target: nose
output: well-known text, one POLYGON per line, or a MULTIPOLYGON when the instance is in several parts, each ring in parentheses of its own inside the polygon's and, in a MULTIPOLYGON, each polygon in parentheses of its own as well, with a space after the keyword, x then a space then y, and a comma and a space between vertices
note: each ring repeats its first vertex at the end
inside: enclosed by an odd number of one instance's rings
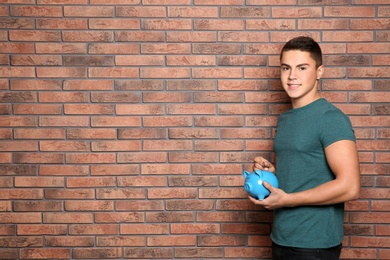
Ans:
POLYGON ((295 69, 291 69, 289 75, 289 79, 296 79, 297 78, 296 74, 296 70, 295 69))

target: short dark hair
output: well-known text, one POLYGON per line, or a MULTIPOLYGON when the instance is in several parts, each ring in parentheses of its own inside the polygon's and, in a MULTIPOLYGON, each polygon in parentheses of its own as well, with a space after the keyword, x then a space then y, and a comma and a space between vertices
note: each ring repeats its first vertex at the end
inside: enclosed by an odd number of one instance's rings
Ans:
POLYGON ((282 49, 280 56, 280 59, 282 59, 283 53, 287 51, 296 50, 302 51, 309 52, 311 57, 315 60, 317 68, 322 65, 322 52, 320 47, 319 44, 310 37, 304 36, 300 36, 290 40, 286 43, 282 49))

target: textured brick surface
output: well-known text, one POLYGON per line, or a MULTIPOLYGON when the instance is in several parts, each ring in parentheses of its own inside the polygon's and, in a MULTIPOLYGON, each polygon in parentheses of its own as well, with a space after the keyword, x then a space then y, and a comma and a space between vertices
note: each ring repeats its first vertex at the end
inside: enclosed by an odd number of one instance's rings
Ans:
POLYGON ((289 100, 279 84, 279 53, 286 40, 299 35, 309 35, 319 42, 323 50, 326 69, 321 85, 322 95, 350 116, 355 131, 361 164, 362 188, 360 200, 346 203, 344 246, 341 259, 390 259, 390 18, 390 3, 385 0, 338 0, 326 1, 304 0, 72 0, 8 0, 0 6, 0 259, 270 259, 272 213, 250 203, 243 188, 242 171, 251 169, 251 161, 257 154, 273 160, 272 144, 277 116, 289 108, 289 100))

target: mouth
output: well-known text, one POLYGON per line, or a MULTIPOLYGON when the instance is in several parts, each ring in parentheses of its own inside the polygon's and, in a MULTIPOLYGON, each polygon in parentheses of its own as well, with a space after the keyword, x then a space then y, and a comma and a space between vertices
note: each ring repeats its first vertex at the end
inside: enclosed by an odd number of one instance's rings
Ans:
POLYGON ((287 84, 290 90, 294 90, 299 88, 301 85, 302 84, 287 84))

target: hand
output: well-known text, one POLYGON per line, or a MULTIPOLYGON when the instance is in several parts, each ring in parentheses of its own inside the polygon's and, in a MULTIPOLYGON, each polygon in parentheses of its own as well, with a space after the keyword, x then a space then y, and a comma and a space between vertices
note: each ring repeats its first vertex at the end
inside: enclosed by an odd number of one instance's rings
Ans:
POLYGON ((274 173, 275 172, 275 168, 268 160, 264 158, 259 156, 254 159, 253 170, 257 170, 256 169, 269 171, 274 173))
POLYGON ((268 189, 270 191, 270 195, 266 198, 262 200, 258 200, 250 196, 249 197, 249 198, 254 204, 259 205, 265 208, 266 209, 271 210, 283 207, 288 206, 286 202, 287 201, 288 201, 289 194, 285 193, 283 190, 276 188, 272 186, 268 183, 264 181, 263 183, 264 187, 268 189))

